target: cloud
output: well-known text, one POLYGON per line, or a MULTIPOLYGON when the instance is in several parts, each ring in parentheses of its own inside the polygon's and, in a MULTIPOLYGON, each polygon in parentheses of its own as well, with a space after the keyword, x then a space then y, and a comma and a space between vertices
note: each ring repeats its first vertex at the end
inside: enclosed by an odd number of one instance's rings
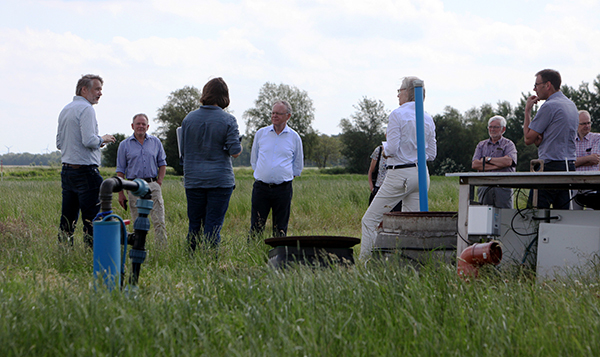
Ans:
POLYGON ((536 0, 506 0, 501 4, 479 3, 468 6, 460 0, 376 0, 368 2, 338 0, 278 1, 267 0, 95 1, 61 1, 7 0, 7 9, 0 17, 5 25, 0 31, 0 72, 4 86, 0 90, 0 125, 15 121, 29 123, 27 139, 22 139, 20 132, 0 130, 0 143, 33 141, 29 150, 40 151, 35 142, 53 143, 58 112, 71 98, 77 78, 84 73, 98 73, 105 78, 105 93, 97 108, 101 132, 130 132, 129 116, 142 110, 153 117, 157 108, 164 104, 170 92, 189 84, 200 88, 210 77, 223 76, 229 84, 233 109, 243 132, 242 113, 251 106, 264 82, 284 83, 306 90, 315 103, 316 113, 315 128, 329 134, 337 133, 339 120, 352 114, 354 105, 364 96, 382 100, 389 110, 397 106, 396 90, 402 76, 417 75, 424 79, 427 90, 426 110, 433 114, 440 113, 447 104, 464 112, 474 106, 506 100, 516 105, 522 92, 530 91, 535 73, 542 68, 556 68, 562 73, 564 82, 572 86, 592 81, 600 71, 600 27, 597 23, 600 6, 597 1, 551 2, 536 0))

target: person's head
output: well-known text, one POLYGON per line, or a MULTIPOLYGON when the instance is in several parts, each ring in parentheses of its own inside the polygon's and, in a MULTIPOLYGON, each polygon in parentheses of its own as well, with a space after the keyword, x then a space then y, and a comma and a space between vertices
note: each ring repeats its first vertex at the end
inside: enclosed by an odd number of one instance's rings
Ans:
POLYGON ((144 137, 149 127, 149 123, 147 115, 143 113, 139 113, 139 114, 134 115, 132 123, 132 128, 134 131, 134 135, 139 138, 144 137))
MULTIPOLYGON (((414 81, 420 78, 413 76, 409 76, 402 79, 402 83, 398 91, 399 104, 401 105, 407 102, 415 101, 414 88, 414 81)), ((425 88, 423 85, 423 101, 425 98, 425 88)))
POLYGON ((227 84, 221 77, 217 77, 212 79, 205 84, 202 91, 202 95, 199 101, 204 105, 214 105, 218 106, 223 109, 227 108, 230 103, 228 88, 227 84))
POLYGON ((561 82, 561 77, 558 71, 550 69, 545 69, 536 73, 536 81, 534 85, 534 90, 537 94, 538 98, 543 100, 548 99, 551 95, 560 90, 561 82))
POLYGON ((506 119, 499 115, 491 117, 488 121, 488 132, 490 137, 492 141, 496 141, 500 139, 506 130, 506 119))
POLYGON ((81 96, 85 98, 92 104, 98 104, 99 99, 102 95, 102 91, 103 81, 101 77, 97 75, 88 74, 84 75, 78 80, 76 88, 76 95, 81 96))
POLYGON ((283 100, 279 100, 274 103, 272 107, 271 120, 274 126, 277 127, 283 128, 287 122, 290 118, 292 113, 292 108, 288 101, 283 100))
POLYGON ((580 138, 582 138, 586 136, 591 130, 591 117, 590 113, 586 110, 579 110, 579 119, 578 134, 580 138))

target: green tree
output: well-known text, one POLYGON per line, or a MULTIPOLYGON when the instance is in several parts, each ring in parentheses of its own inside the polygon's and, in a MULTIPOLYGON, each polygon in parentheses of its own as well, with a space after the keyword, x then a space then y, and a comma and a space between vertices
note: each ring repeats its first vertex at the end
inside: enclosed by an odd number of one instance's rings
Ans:
POLYGON ((115 142, 107 145, 102 151, 102 166, 107 167, 116 167, 117 159, 117 155, 119 144, 127 137, 125 134, 117 133, 112 135, 115 137, 115 142))
POLYGON ((283 84, 277 85, 273 83, 267 82, 261 88, 254 107, 245 111, 243 115, 246 125, 246 134, 250 143, 253 142, 256 131, 261 128, 272 124, 271 117, 272 105, 279 100, 285 100, 289 102, 292 107, 292 114, 290 119, 287 124, 298 133, 303 142, 305 157, 310 151, 315 137, 310 135, 315 132, 312 127, 312 123, 314 119, 314 109, 313 102, 306 91, 301 90, 294 86, 283 84))
POLYGON ((564 85, 561 88, 564 94, 574 102, 579 110, 586 110, 590 112, 592 124, 592 131, 596 132, 600 131, 600 75, 598 75, 593 83, 593 87, 594 91, 590 91, 588 82, 582 82, 577 89, 564 85))
POLYGON ((436 126, 437 156, 435 160, 431 163, 430 171, 435 175, 443 175, 449 172, 463 172, 469 170, 473 152, 475 148, 472 143, 472 141, 469 137, 469 133, 466 122, 461 114, 457 109, 447 106, 442 114, 433 115, 433 119, 436 126))
POLYGON ((162 141, 167 158, 167 164, 173 168, 176 174, 183 175, 183 168, 180 163, 178 146, 176 133, 176 129, 181 126, 182 121, 186 117, 188 113, 199 108, 201 104, 200 102, 201 94, 200 90, 192 86, 186 86, 181 89, 171 92, 166 102, 162 107, 158 109, 158 114, 156 119, 160 124, 156 134, 162 141))
POLYGON ((316 164, 318 168, 326 168, 328 163, 338 162, 341 157, 341 153, 342 143, 338 137, 329 136, 325 134, 322 134, 317 137, 310 156, 306 158, 312 161, 316 164))
POLYGON ((385 138, 385 127, 390 113, 386 110, 382 101, 363 97, 358 104, 353 106, 356 110, 349 119, 343 118, 340 123, 342 130, 340 137, 342 144, 342 153, 347 160, 347 170, 352 173, 359 173, 363 174, 367 173, 370 162, 370 156, 373 151, 385 138))

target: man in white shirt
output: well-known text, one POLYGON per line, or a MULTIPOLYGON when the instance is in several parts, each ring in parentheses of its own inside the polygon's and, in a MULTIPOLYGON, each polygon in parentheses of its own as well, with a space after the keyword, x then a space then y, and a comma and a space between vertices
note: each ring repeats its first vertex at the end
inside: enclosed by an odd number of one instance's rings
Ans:
POLYGON ((274 237, 287 235, 287 231, 291 204, 293 194, 292 183, 293 178, 300 175, 303 168, 303 148, 301 139, 297 132, 286 125, 291 116, 292 109, 290 104, 286 101, 278 101, 273 105, 271 115, 272 125, 260 129, 255 133, 251 154, 251 165, 254 171, 255 182, 253 186, 251 216, 251 236, 259 235, 264 231, 265 223, 270 211, 272 210, 273 232, 274 237))
MULTIPOLYGON (((370 257, 377 234, 377 229, 383 218, 383 214, 389 212, 402 200, 402 212, 419 211, 420 206, 419 195, 418 168, 417 169, 418 159, 416 131, 416 118, 414 88, 414 81, 419 79, 415 77, 405 77, 399 90, 398 95, 400 107, 393 111, 390 115, 387 130, 387 144, 384 149, 387 160, 387 171, 385 180, 362 219, 362 235, 360 257, 363 261, 370 257)), ((425 144, 426 160, 431 161, 436 157, 437 151, 435 131, 435 125, 430 115, 424 112, 425 144)), ((427 176, 427 190, 429 187, 429 176, 427 176)), ((423 97, 425 97, 425 92, 423 88, 423 97)))

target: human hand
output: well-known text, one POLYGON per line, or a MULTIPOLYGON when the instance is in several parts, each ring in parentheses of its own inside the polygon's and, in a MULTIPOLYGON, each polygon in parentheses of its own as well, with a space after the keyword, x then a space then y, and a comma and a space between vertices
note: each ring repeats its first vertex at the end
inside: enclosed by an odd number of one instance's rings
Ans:
POLYGON ((526 103, 525 111, 531 111, 531 110, 535 104, 539 101, 539 98, 535 95, 531 95, 533 96, 528 97, 526 103))
POLYGON ((600 155, 598 154, 592 154, 588 156, 589 164, 590 165, 598 165, 600 162, 600 155))
POLYGON ((116 141, 114 136, 109 134, 106 134, 102 136, 103 142, 103 144, 112 143, 114 143, 116 141))

